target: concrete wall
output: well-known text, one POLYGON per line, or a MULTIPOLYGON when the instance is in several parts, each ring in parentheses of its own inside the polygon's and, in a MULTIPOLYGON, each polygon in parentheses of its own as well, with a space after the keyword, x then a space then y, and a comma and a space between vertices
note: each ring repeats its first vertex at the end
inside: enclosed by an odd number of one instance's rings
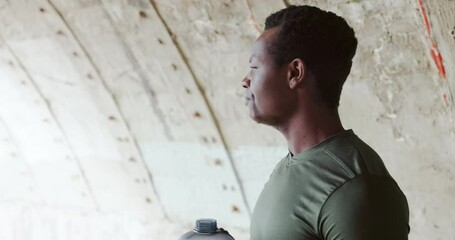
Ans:
POLYGON ((376 149, 408 198, 411 212, 411 239, 450 239, 455 233, 452 226, 455 212, 450 203, 455 201, 455 134, 453 93, 455 89, 455 1, 387 0, 383 1, 361 0, 262 1, 258 0, 193 1, 175 0, 48 0, 0 0, 0 193, 0 239, 175 239, 190 228, 195 218, 216 217, 220 225, 230 230, 237 239, 247 239, 250 215, 259 194, 273 167, 287 151, 284 140, 274 129, 251 122, 243 102, 243 91, 239 82, 247 72, 250 46, 260 33, 267 15, 290 4, 311 4, 334 12, 346 18, 356 31, 359 45, 352 72, 343 90, 340 109, 344 124, 376 149))

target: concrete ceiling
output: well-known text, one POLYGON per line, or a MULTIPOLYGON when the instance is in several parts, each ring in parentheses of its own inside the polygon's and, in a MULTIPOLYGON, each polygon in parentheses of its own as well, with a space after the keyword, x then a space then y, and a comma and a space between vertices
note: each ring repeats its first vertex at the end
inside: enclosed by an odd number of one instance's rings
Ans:
POLYGON ((0 193, 0 239, 172 239, 188 229, 194 220, 201 217, 217 218, 222 226, 230 227, 237 239, 247 239, 250 215, 258 195, 276 163, 287 153, 284 139, 273 129, 252 122, 243 103, 243 91, 239 82, 247 71, 250 45, 260 33, 267 15, 290 4, 312 4, 345 16, 356 32, 360 44, 352 71, 343 91, 340 110, 346 128, 351 128, 378 151, 408 197, 411 210, 411 239, 445 239, 455 233, 449 225, 455 214, 449 203, 455 201, 455 134, 453 96, 455 89, 455 2, 450 0, 424 2, 417 0, 326 0, 322 1, 198 0, 48 0, 0 0, 0 193))

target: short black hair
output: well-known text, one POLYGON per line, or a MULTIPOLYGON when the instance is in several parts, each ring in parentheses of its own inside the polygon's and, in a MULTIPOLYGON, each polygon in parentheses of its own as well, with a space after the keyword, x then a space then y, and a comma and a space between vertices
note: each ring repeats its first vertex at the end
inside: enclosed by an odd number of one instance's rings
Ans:
POLYGON ((268 43, 268 50, 272 55, 277 66, 281 66, 288 63, 297 58, 302 59, 316 78, 316 85, 324 105, 331 109, 337 109, 343 85, 350 71, 357 46, 357 41, 354 31, 342 17, 338 16, 332 12, 322 10, 316 7, 307 5, 299 6, 292 5, 268 16, 265 22, 265 30, 276 27, 281 27, 275 38, 268 43))

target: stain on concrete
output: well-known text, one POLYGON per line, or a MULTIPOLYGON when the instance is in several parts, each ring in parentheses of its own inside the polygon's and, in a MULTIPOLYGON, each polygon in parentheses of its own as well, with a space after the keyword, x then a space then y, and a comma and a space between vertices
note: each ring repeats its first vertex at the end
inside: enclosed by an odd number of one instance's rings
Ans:
POLYGON ((434 39, 431 29, 431 25, 429 21, 428 14, 423 0, 419 0, 419 5, 420 9, 424 22, 430 42, 430 52, 436 66, 439 71, 439 73, 443 79, 447 79, 443 58, 441 53, 438 48, 436 41, 434 39))

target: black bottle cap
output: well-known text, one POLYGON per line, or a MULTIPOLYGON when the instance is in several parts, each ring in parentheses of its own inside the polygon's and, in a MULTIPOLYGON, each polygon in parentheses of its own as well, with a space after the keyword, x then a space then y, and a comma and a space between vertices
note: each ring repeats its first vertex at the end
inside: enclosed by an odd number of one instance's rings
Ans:
POLYGON ((218 228, 217 227, 217 221, 214 219, 198 219, 197 221, 196 219, 195 227, 194 225, 193 231, 200 233, 216 233, 218 228))

